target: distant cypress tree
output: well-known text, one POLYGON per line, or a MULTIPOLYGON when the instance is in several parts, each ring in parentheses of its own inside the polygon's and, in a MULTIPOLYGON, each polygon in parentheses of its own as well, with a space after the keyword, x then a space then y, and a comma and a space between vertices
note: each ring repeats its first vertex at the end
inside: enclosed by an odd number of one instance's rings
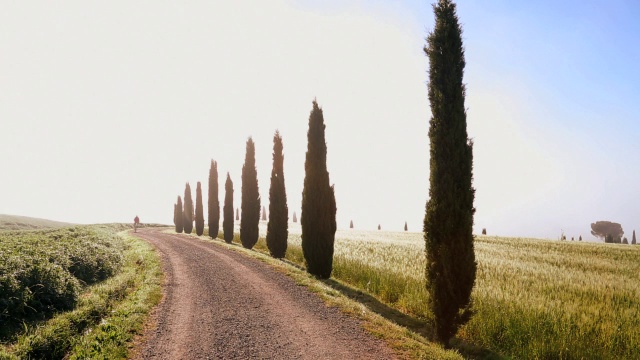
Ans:
POLYGON ((579 237, 579 241, 582 241, 582 237, 581 234, 579 237))
POLYGON ((408 226, 406 221, 405 220, 404 229, 405 232, 408 231, 408 226))
POLYGON ((225 200, 223 210, 223 227, 224 239, 227 243, 231 243, 233 241, 234 233, 233 205, 233 184, 230 178, 229 172, 227 174, 227 178, 225 184, 225 200))
POLYGON ((201 183, 197 181, 196 195, 195 218, 195 222, 196 234, 199 236, 203 235, 204 227, 203 205, 202 198, 202 194, 201 183))
POLYGON ((456 12, 456 5, 450 0, 439 0, 433 7, 435 15, 435 28, 428 36, 424 50, 429 59, 429 72, 428 95, 431 107, 431 115, 429 132, 430 144, 430 186, 424 225, 427 289, 429 293, 429 304, 434 320, 437 340, 447 347, 460 326, 468 322, 472 314, 471 294, 476 276, 476 265, 472 232, 474 209, 473 203, 475 191, 472 186, 472 143, 468 137, 467 131, 463 75, 465 64, 461 30, 456 12))
POLYGON ((218 192, 218 179, 217 162, 211 159, 211 165, 209 175, 208 200, 208 212, 209 234, 210 238, 217 238, 219 230, 220 212, 220 208, 218 192))
POLYGON ((635 230, 633 230, 632 240, 631 244, 634 245, 638 244, 636 243, 636 239, 635 230))
POLYGON ((628 240, 625 236, 622 241, 622 244, 629 244, 628 241, 628 240))
POLYGON ((240 220, 239 209, 238 207, 236 210, 236 215, 235 220, 239 221, 240 220))
POLYGON ((482 231, 482 235, 487 235, 487 233, 486 228, 483 228, 482 231))
POLYGON ((330 184, 329 176, 326 163, 327 148, 325 138, 325 127, 322 110, 314 99, 309 119, 308 142, 308 149, 306 153, 304 187, 303 186, 301 219, 302 229, 302 247, 307 266, 307 271, 317 277, 326 279, 330 277, 332 270, 336 224, 336 205, 334 189, 330 184))
POLYGON ((297 218, 295 210, 293 214, 292 221, 295 223, 297 223, 297 218))
POLYGON ((177 211, 177 204, 174 203, 174 213, 173 220, 174 226, 176 225, 177 211))
POLYGON ((191 194, 191 189, 189 183, 186 183, 185 189, 184 200, 184 208, 183 213, 184 225, 184 232, 190 235, 193 229, 194 211, 194 206, 191 194))
POLYGON ((182 233, 183 231, 184 222, 183 215, 183 206, 182 201, 180 196, 178 196, 177 201, 176 207, 175 212, 176 210, 175 219, 175 229, 177 233, 182 233))
POLYGON ((353 221, 353 220, 350 221, 350 227, 349 225, 350 229, 352 229, 354 228, 353 221))
POLYGON ((260 208, 260 200, 255 159, 255 145, 251 137, 249 137, 246 144, 246 151, 245 162, 242 169, 242 186, 241 184, 242 197, 241 204, 242 216, 240 222, 240 239, 244 248, 251 249, 257 243, 259 232, 260 208))
POLYGON ((377 229, 380 230, 381 230, 381 225, 379 224, 377 229))
MULTIPOLYGON (((271 255, 275 258, 284 258, 287 249, 288 227, 288 210, 284 176, 283 169, 283 159, 284 161, 282 138, 277 130, 274 137, 273 163, 269 194, 269 219, 267 229, 266 243, 271 255)), ((263 216, 265 214, 263 206, 263 216)))

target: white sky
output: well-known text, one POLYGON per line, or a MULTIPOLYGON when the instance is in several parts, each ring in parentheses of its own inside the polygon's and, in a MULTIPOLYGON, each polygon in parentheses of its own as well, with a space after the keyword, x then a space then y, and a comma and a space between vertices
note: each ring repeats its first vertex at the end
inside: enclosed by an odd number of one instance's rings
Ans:
MULTIPOLYGON (((267 208, 273 133, 279 128, 284 141, 286 186, 290 211, 300 211, 308 119, 314 97, 324 110, 330 179, 335 184, 339 227, 346 228, 352 218, 357 228, 372 229, 380 223, 385 230, 400 230, 407 220, 411 231, 421 231, 428 191, 428 135, 427 60, 421 48, 434 19, 430 7, 417 1, 327 2, 270 0, 266 1, 195 1, 191 2, 123 1, 99 2, 71 1, 54 5, 47 2, 3 2, 0 17, 0 153, 0 213, 32 216, 79 223, 128 222, 137 214, 143 222, 171 223, 176 196, 183 194, 185 181, 190 181, 195 196, 196 181, 202 181, 205 195, 210 158, 218 161, 221 203, 227 170, 234 181, 236 208, 240 205, 240 175, 248 135, 255 140, 260 192, 267 208)), ((468 67, 466 72, 469 133, 475 139, 476 233, 486 226, 491 234, 557 237, 563 228, 568 236, 588 235, 590 221, 618 220, 630 235, 638 208, 610 205, 611 196, 594 196, 584 203, 580 194, 599 191, 604 178, 571 181, 571 173, 589 174, 589 163, 599 156, 593 152, 582 162, 579 148, 566 151, 558 149, 556 127, 535 124, 537 91, 514 80, 516 74, 500 77, 483 54, 490 51, 465 28, 468 67)), ((622 177, 611 186, 620 189, 634 185, 630 178, 622 177)), ((463 1, 459 13, 465 23, 463 1)), ((544 109, 553 118, 555 109, 544 109)))

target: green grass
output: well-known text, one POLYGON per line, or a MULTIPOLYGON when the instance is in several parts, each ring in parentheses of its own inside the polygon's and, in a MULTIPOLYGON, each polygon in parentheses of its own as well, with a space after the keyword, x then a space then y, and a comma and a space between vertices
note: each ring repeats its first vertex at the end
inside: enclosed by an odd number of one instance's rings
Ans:
MULTIPOLYGON (((114 248, 120 248, 120 267, 105 280, 95 282, 91 285, 81 284, 81 289, 75 301, 73 309, 68 311, 57 311, 46 319, 27 322, 23 329, 6 338, 0 349, 0 359, 34 358, 55 359, 70 358, 74 359, 95 358, 112 359, 127 358, 128 344, 136 334, 141 331, 144 321, 153 306, 159 302, 161 295, 161 270, 158 256, 146 242, 122 233, 116 235, 115 232, 129 227, 125 225, 98 225, 72 229, 74 232, 100 234, 94 241, 112 241, 114 248)), ((11 240, 25 239, 34 253, 39 253, 41 245, 47 245, 52 233, 68 235, 71 229, 63 229, 62 232, 24 232, 29 234, 21 236, 12 236, 11 240), (39 236, 45 239, 45 243, 31 243, 31 238, 39 236)), ((53 252, 50 258, 65 263, 65 258, 58 252, 53 252)), ((77 240, 63 236, 57 238, 58 242, 66 241, 76 244, 77 240)), ((81 245, 90 248, 85 242, 81 245)))

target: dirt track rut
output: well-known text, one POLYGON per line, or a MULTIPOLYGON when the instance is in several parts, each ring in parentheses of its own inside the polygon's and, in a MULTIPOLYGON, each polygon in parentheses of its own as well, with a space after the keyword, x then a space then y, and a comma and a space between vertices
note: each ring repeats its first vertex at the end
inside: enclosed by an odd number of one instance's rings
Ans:
POLYGON ((143 229, 136 234, 155 246, 161 255, 165 274, 164 298, 153 316, 153 322, 138 349, 138 357, 145 359, 393 359, 394 355, 381 340, 375 339, 363 330, 359 321, 344 314, 337 309, 326 307, 319 297, 302 286, 298 286, 292 279, 257 260, 189 236, 163 233, 155 229, 143 229))

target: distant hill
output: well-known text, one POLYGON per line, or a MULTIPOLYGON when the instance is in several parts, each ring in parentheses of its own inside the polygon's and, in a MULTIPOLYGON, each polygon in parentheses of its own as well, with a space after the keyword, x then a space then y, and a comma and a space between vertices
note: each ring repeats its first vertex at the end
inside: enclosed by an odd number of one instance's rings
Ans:
POLYGON ((21 230, 34 229, 57 228, 71 226, 74 224, 42 219, 22 216, 8 215, 0 214, 0 230, 21 230))

